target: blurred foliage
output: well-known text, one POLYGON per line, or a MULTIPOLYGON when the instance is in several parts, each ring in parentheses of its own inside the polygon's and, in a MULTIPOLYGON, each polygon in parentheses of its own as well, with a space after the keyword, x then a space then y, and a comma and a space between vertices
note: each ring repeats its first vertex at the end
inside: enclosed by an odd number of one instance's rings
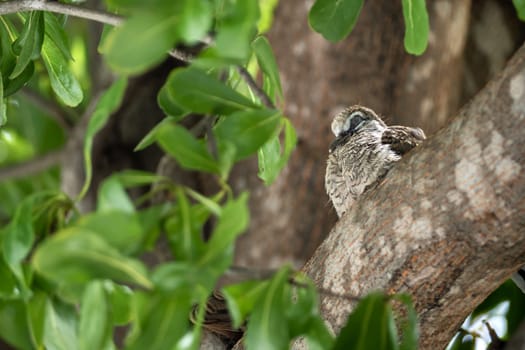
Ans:
MULTIPOLYGON (((218 280, 232 264, 234 244, 249 224, 248 193, 234 195, 228 181, 232 167, 241 160, 257 155, 261 181, 270 186, 285 166, 297 142, 296 131, 278 106, 283 97, 277 62, 264 32, 270 27, 277 0, 150 0, 106 0, 107 10, 126 16, 121 27, 107 28, 98 49, 118 76, 107 90, 93 92, 87 63, 88 30, 70 17, 38 11, 0 16, 0 123, 0 170, 64 148, 69 129, 90 105, 92 109, 84 140, 85 185, 77 198, 71 199, 59 191, 59 168, 0 183, 0 338, 18 349, 114 349, 114 327, 128 325, 124 347, 128 349, 197 349, 200 339, 204 307, 218 280), (77 205, 91 185, 93 169, 91 154, 95 137, 122 103, 128 76, 143 73, 165 59, 176 45, 210 44, 186 67, 173 69, 158 93, 158 103, 167 116, 136 146, 137 151, 156 143, 183 168, 209 173, 218 186, 216 192, 208 196, 157 175, 136 170, 127 170, 107 177, 98 188, 96 210, 88 213, 78 213, 77 205), (162 235, 167 240, 172 256, 171 261, 147 268, 139 257, 151 250, 162 235), (238 67, 245 67, 262 81, 262 90, 273 103, 264 103, 240 75, 238 67), (196 132, 180 123, 189 115, 199 115, 206 132, 196 132), (139 199, 130 196, 128 189, 141 186, 147 193, 139 199), (153 205, 147 200, 162 190, 167 201, 153 205), (189 323, 189 312, 196 304, 198 312, 196 326, 189 323), (203 239, 204 227, 211 228, 211 239, 203 239), (42 105, 51 105, 58 115, 42 105)), ((318 291, 307 277, 284 266, 268 279, 248 281, 222 288, 234 325, 247 324, 246 343, 250 349, 283 349, 302 336, 311 349, 416 349, 418 336, 415 312, 408 296, 374 292, 360 300, 337 339, 333 336, 319 314, 318 291), (394 315, 391 300, 401 301, 406 308, 404 315, 394 315)), ((310 24, 330 40, 339 40, 348 34, 356 23, 363 1, 341 1, 317 0, 310 13, 310 24)), ((409 52, 420 53, 426 48, 428 25, 424 0, 402 1, 406 24, 405 43, 409 52)), ((509 311, 509 330, 516 325, 518 315, 509 311)), ((480 307, 485 313, 495 305, 497 300, 480 307)), ((524 307, 517 300, 511 308, 524 307)), ((62 1, 74 5, 83 1, 62 1)))

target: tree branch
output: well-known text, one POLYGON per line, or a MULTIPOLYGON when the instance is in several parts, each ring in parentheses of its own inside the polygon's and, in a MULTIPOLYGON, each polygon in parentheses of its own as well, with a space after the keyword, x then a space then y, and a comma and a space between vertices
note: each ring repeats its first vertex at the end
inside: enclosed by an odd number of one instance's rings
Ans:
MULTIPOLYGON (((391 293, 407 292, 412 296, 419 318, 421 332, 420 349, 444 349, 469 313, 495 289, 525 262, 525 146, 522 141, 525 137, 525 46, 523 46, 509 63, 503 73, 478 94, 448 126, 400 161, 377 188, 365 194, 337 224, 303 269, 315 282, 317 286, 341 294, 362 295, 378 289, 391 293)), ((321 294, 322 313, 329 325, 337 332, 342 326, 355 303, 321 294)))
POLYGON ((254 80, 248 71, 244 67, 240 66, 236 66, 237 71, 250 88, 266 107, 274 109, 275 107, 268 95, 264 92, 254 80))
POLYGON ((0 15, 4 15, 24 11, 31 11, 35 10, 42 11, 47 11, 82 18, 114 26, 118 26, 123 22, 123 18, 117 15, 102 11, 84 8, 77 6, 70 5, 57 2, 51 2, 39 0, 16 0, 12 1, 0 2, 0 15))
POLYGON ((37 158, 32 159, 27 162, 17 164, 3 168, 0 168, 0 181, 5 181, 11 179, 15 179, 25 177, 45 170, 60 163, 64 157, 65 153, 64 149, 52 152, 37 158))

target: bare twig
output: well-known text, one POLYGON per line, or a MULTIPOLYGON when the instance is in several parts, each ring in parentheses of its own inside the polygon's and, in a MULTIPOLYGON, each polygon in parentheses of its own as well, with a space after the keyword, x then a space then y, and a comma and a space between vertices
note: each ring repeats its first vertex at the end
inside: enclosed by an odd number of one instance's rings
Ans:
POLYGON ((65 149, 60 149, 62 150, 52 152, 37 158, 32 159, 27 162, 22 163, 13 165, 5 168, 0 168, 0 181, 4 181, 10 179, 15 179, 20 178, 36 173, 43 171, 51 167, 59 164, 64 157, 65 153, 65 149))
POLYGON ((240 66, 236 66, 237 71, 250 88, 266 107, 274 109, 275 107, 273 103, 269 97, 261 88, 255 81, 248 71, 244 67, 240 66))
POLYGON ((119 26, 123 22, 123 18, 117 15, 102 11, 85 8, 61 3, 38 0, 16 0, 12 1, 0 2, 0 15, 9 14, 24 11, 31 11, 33 10, 46 11, 63 14, 86 19, 115 26, 119 26))
POLYGON ((20 90, 20 91, 25 98, 41 110, 50 117, 54 119, 64 130, 69 131, 72 126, 71 119, 74 119, 73 116, 58 105, 47 99, 43 96, 37 92, 29 88, 25 87, 20 90))

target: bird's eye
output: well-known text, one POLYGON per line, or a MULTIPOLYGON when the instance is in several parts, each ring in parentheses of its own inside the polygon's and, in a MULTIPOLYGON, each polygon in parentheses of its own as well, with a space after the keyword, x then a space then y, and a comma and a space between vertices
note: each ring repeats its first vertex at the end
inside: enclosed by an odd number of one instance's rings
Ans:
POLYGON ((350 122, 349 131, 352 133, 356 131, 360 125, 365 119, 362 113, 358 112, 354 113, 350 116, 350 122))

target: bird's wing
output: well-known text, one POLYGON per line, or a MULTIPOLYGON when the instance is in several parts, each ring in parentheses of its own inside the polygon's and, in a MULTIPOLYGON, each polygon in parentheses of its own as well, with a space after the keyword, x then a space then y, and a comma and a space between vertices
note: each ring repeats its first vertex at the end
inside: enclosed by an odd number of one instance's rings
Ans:
MULTIPOLYGON (((219 337, 222 341, 232 345, 236 343, 242 336, 244 332, 244 325, 239 329, 233 328, 231 317, 230 317, 224 296, 219 291, 215 290, 214 291, 207 301, 204 319, 202 326, 205 329, 219 337)), ((197 323, 198 308, 195 304, 190 314, 190 321, 195 324, 197 323)))
POLYGON ((381 143, 389 145, 392 150, 396 153, 401 156, 403 155, 421 143, 426 137, 422 129, 418 128, 414 128, 402 126, 390 126, 382 133, 381 143))

